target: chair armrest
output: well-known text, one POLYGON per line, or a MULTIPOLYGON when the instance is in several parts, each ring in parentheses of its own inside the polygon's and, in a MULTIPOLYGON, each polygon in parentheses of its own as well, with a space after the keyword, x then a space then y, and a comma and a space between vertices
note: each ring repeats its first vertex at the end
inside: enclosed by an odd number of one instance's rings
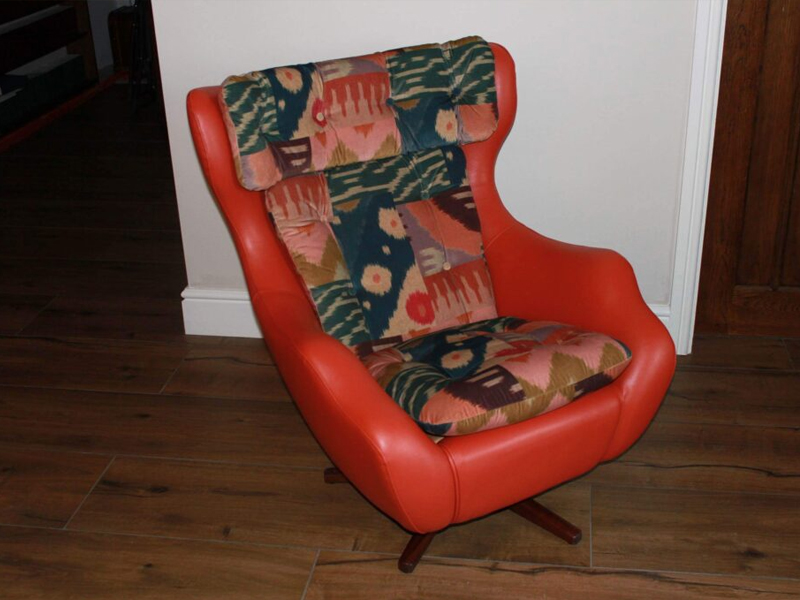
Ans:
POLYGON ((674 344, 665 327, 646 305, 639 290, 632 267, 622 256, 611 250, 572 245, 547 238, 515 222, 487 244, 486 254, 489 264, 499 313, 534 320, 553 320, 604 333, 622 341, 631 349, 634 358, 624 373, 614 384, 620 390, 621 418, 604 459, 610 459, 621 454, 643 433, 662 401, 674 372, 676 360, 674 344))
POLYGON ((354 353, 321 329, 306 298, 292 293, 257 294, 254 300, 254 307, 263 325, 270 349, 276 356, 283 377, 311 430, 333 461, 367 498, 409 530, 420 532, 436 531, 450 525, 455 509, 455 485, 451 466, 445 454, 380 387, 354 353))

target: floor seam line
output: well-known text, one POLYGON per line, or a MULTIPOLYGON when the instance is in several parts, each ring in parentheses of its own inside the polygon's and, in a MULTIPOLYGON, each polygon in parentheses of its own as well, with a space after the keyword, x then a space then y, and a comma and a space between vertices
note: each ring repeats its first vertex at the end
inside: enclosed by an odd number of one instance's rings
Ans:
POLYGON ((53 294, 49 301, 37 311, 35 315, 12 336, 17 337, 25 337, 24 331, 29 327, 43 314, 45 310, 53 304, 59 297, 61 293, 56 293, 58 294, 53 294))
POLYGON ((593 530, 593 496, 594 484, 590 482, 590 487, 589 491, 590 495, 589 528, 589 555, 590 563, 589 567, 594 569, 593 558, 593 543, 594 539, 593 530))
POLYGON ((165 390, 171 382, 175 376, 177 372, 184 363, 186 358, 185 355, 169 376, 156 395, 161 396, 165 390))
POLYGON ((302 593, 299 600, 305 600, 306 596, 312 580, 317 563, 321 550, 317 548, 310 570, 309 575, 302 593))
POLYGON ((61 529, 65 531, 76 516, 97 486, 108 471, 116 459, 116 455, 113 455, 106 466, 96 480, 73 513, 61 529))

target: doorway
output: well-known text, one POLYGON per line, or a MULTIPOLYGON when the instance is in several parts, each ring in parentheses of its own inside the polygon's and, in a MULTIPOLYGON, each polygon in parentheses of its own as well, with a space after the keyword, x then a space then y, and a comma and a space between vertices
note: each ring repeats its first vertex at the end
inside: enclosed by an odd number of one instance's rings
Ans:
POLYGON ((795 0, 730 0, 727 16, 714 147, 697 311, 696 328, 697 332, 800 336, 800 157, 798 150, 800 135, 800 3, 795 0))

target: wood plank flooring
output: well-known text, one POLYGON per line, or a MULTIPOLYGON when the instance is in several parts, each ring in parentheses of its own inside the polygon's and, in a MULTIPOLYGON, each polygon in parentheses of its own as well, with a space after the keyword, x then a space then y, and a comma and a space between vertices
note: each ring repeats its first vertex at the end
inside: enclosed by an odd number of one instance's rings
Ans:
POLYGON ((694 600, 744 598, 796 599, 798 591, 795 581, 760 578, 705 576, 683 573, 600 569, 564 568, 508 563, 430 559, 410 577, 398 572, 395 557, 322 551, 317 560, 305 600, 371 600, 375 598, 423 598, 427 600, 480 599, 484 600, 586 598, 597 600, 673 600, 677 598, 694 600))
POLYGON ((234 600, 299 598, 304 592, 316 554, 310 550, 241 545, 53 530, 0 527, 0 578, 4 600, 52 599, 153 600, 218 600, 222 598, 234 600))
POLYGON ((330 464, 296 410, 262 341, 183 335, 179 295, 186 283, 165 129, 157 112, 129 113, 122 88, 113 88, 0 157, 0 597, 5 599, 74 598, 265 598, 311 600, 407 598, 450 599, 568 598, 643 599, 800 598, 800 339, 698 336, 692 357, 682 357, 669 394, 651 427, 629 453, 542 496, 541 501, 583 528, 585 540, 573 548, 507 511, 456 527, 438 536, 413 576, 397 572, 396 559, 408 536, 347 485, 325 486, 321 470, 330 464))

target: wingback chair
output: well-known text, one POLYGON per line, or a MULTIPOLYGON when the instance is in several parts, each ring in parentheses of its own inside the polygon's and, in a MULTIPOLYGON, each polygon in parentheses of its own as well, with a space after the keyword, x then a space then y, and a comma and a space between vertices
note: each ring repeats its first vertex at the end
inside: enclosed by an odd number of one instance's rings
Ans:
POLYGON ((517 111, 514 62, 506 49, 476 37, 352 58, 266 70, 226 79, 222 86, 194 89, 187 96, 191 131, 205 176, 226 218, 244 270, 254 310, 277 367, 308 426, 335 466, 325 471, 326 482, 349 482, 378 508, 413 535, 399 562, 400 570, 412 572, 436 533, 448 527, 508 508, 571 543, 580 541, 581 531, 532 499, 537 495, 622 454, 643 433, 660 404, 675 369, 675 352, 669 334, 643 301, 630 263, 613 251, 567 244, 544 237, 517 221, 503 205, 495 186, 494 165, 517 111))

